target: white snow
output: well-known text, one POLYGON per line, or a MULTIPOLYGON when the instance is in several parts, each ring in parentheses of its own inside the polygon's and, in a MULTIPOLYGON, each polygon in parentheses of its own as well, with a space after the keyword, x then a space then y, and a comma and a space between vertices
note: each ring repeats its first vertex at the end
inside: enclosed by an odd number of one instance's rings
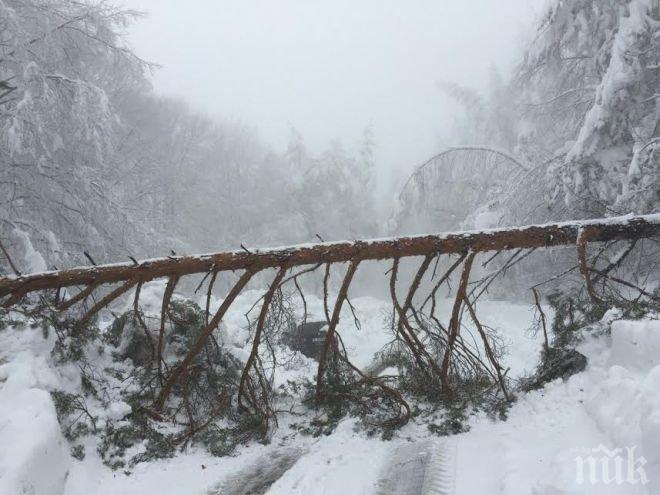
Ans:
MULTIPOLYGON (((578 349, 589 357, 588 369, 564 382, 557 380, 543 389, 519 397, 505 421, 495 421, 480 415, 471 418, 471 431, 453 437, 456 494, 550 495, 555 494, 655 494, 660 483, 660 320, 613 321, 611 334, 590 338, 578 349), (576 457, 601 446, 608 449, 635 447, 635 455, 645 457, 644 471, 649 484, 578 484, 576 457)), ((402 445, 443 445, 447 437, 433 437, 422 420, 411 421, 390 441, 366 437, 363 432, 356 432, 354 419, 345 419, 331 435, 315 438, 293 434, 287 426, 298 418, 284 416, 269 445, 251 444, 243 447, 233 456, 216 459, 201 449, 191 448, 176 457, 137 465, 130 475, 104 467, 91 444, 83 461, 73 459, 58 427, 53 404, 47 391, 57 387, 67 389, 73 370, 55 368, 49 357, 54 338, 43 339, 40 330, 0 329, 0 495, 27 493, 55 495, 124 495, 148 493, 213 494, 231 476, 250 470, 281 448, 295 448, 303 454, 270 488, 269 495, 300 494, 371 494, 387 468, 389 459, 402 445)), ((531 371, 537 359, 542 337, 528 335, 533 310, 527 305, 485 300, 478 307, 483 323, 499 330, 508 343, 510 353, 505 363, 514 377, 531 371)), ((354 303, 363 328, 357 332, 349 310, 343 313, 339 328, 352 360, 365 367, 390 336, 383 329, 383 319, 389 303, 372 298, 355 298, 354 303)), ((223 339, 239 356, 245 353, 247 338, 244 314, 262 292, 248 291, 240 297, 224 322, 223 339)), ((278 382, 315 371, 314 362, 302 357, 284 370, 278 382)), ((116 402, 109 407, 108 416, 120 418, 131 409, 126 403, 116 402)), ((322 301, 313 297, 307 301, 311 319, 322 315, 322 301)), ((147 306, 153 293, 163 290, 162 285, 144 286, 147 306)), ((452 301, 443 301, 437 312, 447 315, 452 301)), ((610 321, 619 316, 608 314, 610 321)))
POLYGON ((566 383, 559 381, 551 383, 542 390, 523 397, 514 405, 506 422, 481 421, 469 432, 459 437, 458 493, 555 494, 573 493, 588 494, 655 494, 660 486, 660 354, 654 351, 660 343, 660 321, 615 321, 612 326, 612 336, 588 340, 580 349, 590 360, 586 371, 570 378, 566 383), (647 461, 643 468, 648 484, 641 484, 641 476, 638 483, 605 483, 602 479, 595 483, 578 483, 578 456, 587 456, 600 445, 610 450, 633 448, 636 456, 642 456, 647 461))
POLYGON ((366 438, 353 432, 354 420, 343 421, 334 433, 317 441, 309 452, 304 456, 271 487, 268 495, 302 495, 315 494, 322 495, 341 494, 368 495, 374 493, 374 485, 378 478, 381 468, 391 447, 388 442, 366 438))
POLYGON ((599 131, 611 120, 611 116, 618 108, 627 95, 626 90, 632 85, 636 84, 640 69, 638 64, 632 63, 630 53, 634 52, 635 42, 647 29, 647 15, 648 3, 644 0, 633 0, 627 3, 629 14, 622 17, 612 43, 612 55, 607 68, 594 98, 595 103, 586 114, 576 141, 568 153, 568 160, 574 160, 595 152, 598 148, 599 131))
POLYGON ((34 247, 28 234, 21 229, 15 228, 12 233, 18 238, 23 248, 23 257, 24 261, 23 265, 28 273, 34 273, 45 272, 47 269, 47 265, 43 257, 34 247))
POLYGON ((0 460, 0 493, 9 494, 48 495, 62 493, 70 461, 68 444, 62 436, 52 401, 48 392, 37 389, 26 389, 14 394, 0 394, 0 460))
POLYGON ((120 420, 132 412, 132 409, 130 405, 123 401, 116 401, 111 403, 108 409, 108 418, 115 420, 120 420))
POLYGON ((640 370, 648 370, 658 363, 658 356, 660 356, 660 338, 657 337, 657 322, 652 320, 640 321, 616 321, 612 323, 612 351, 610 364, 622 366, 640 370))
POLYGON ((464 225, 475 230, 485 230, 498 227, 500 224, 504 214, 497 210, 497 202, 491 202, 477 209, 474 213, 469 216, 464 225))
POLYGON ((0 435, 0 495, 24 494, 39 495, 61 494, 71 461, 68 444, 62 436, 53 403, 47 390, 60 383, 49 360, 49 352, 54 340, 42 338, 41 330, 26 329, 22 330, 7 329, 0 331, 0 435))

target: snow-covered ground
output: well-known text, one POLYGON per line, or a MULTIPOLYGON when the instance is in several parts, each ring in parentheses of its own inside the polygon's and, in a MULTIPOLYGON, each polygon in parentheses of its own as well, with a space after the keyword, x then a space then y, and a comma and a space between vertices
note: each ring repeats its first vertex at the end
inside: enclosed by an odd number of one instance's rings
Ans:
POLYGON ((656 351, 660 340, 660 322, 620 322, 613 323, 612 338, 605 336, 585 342, 580 349, 590 360, 586 372, 572 376, 567 382, 555 381, 541 390, 522 396, 512 409, 506 422, 477 421, 470 432, 458 437, 457 494, 499 493, 506 494, 660 494, 660 382, 660 354, 656 351), (604 481, 615 477, 616 459, 607 460, 607 454, 615 449, 623 449, 614 456, 623 459, 621 483, 604 481), (590 455, 598 461, 593 484, 588 461, 590 455), (643 485, 640 467, 649 483, 643 485), (602 472, 603 462, 609 467, 609 473, 602 472), (584 466, 577 457, 585 458, 584 466))
MULTIPOLYGON (((589 339, 579 349, 590 358, 587 370, 565 381, 552 382, 545 389, 520 397, 511 409, 507 421, 494 421, 478 415, 471 419, 471 431, 451 437, 433 437, 423 422, 410 422, 389 442, 354 432, 354 420, 345 419, 329 437, 313 438, 291 433, 284 417, 270 445, 253 444, 242 447, 233 457, 214 458, 201 449, 192 448, 174 458, 136 465, 130 475, 105 468, 92 448, 82 462, 72 458, 58 425, 49 390, 65 387, 75 371, 53 367, 50 355, 54 337, 44 339, 40 329, 0 329, 0 495, 28 494, 39 495, 203 494, 246 493, 228 488, 259 468, 277 479, 267 493, 273 495, 306 494, 384 494, 399 474, 414 483, 410 468, 417 457, 427 459, 422 467, 428 480, 435 476, 438 482, 423 485, 427 493, 534 495, 571 494, 660 494, 660 321, 614 321, 611 334, 589 339), (595 465, 595 479, 590 479, 588 455, 599 462, 616 448, 624 449, 611 460, 611 476, 620 457, 624 483, 604 483, 600 464, 595 465), (624 458, 629 447, 635 449, 630 460, 624 458), (426 450, 442 453, 434 457, 425 455, 426 450), (643 473, 648 484, 638 482, 643 473), (583 467, 576 458, 586 459, 583 467)), ((534 368, 540 347, 540 335, 530 336, 531 308, 525 305, 491 301, 480 303, 479 312, 484 323, 500 330, 509 345, 508 365, 512 377, 534 368)), ((371 298, 358 298, 353 301, 363 326, 359 332, 354 329, 350 312, 344 315, 339 329, 354 362, 365 367, 389 337, 382 322, 390 304, 371 298)), ((242 296, 224 323, 225 342, 241 354, 247 338, 244 313, 258 294, 249 292, 242 296)), ((303 359, 284 373, 290 376, 313 370, 313 363, 303 359)), ((309 312, 321 316, 321 300, 310 300, 309 312)), ((447 314, 449 302, 440 309, 447 314)))

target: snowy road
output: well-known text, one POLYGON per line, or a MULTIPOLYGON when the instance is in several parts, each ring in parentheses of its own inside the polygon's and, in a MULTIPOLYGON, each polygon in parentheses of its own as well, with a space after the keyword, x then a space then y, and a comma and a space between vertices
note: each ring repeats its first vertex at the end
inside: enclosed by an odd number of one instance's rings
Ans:
MULTIPOLYGON (((443 440, 429 441, 407 442, 395 447, 387 458, 380 476, 373 489, 373 495, 455 495, 455 469, 456 443, 454 439, 448 438, 443 440)), ((306 453, 301 449, 285 449, 277 448, 253 462, 209 491, 207 495, 263 495, 268 493, 272 487, 306 453)))
POLYGON ((449 438, 435 441, 417 442, 400 445, 392 454, 386 464, 381 479, 376 483, 375 495, 389 495, 393 494, 410 495, 453 495, 455 491, 455 469, 456 447, 454 439, 449 438))
POLYGON ((239 472, 223 482, 218 486, 209 491, 207 495, 262 495, 268 492, 271 486, 287 471, 293 466, 304 453, 303 449, 293 448, 286 449, 277 449, 272 451, 268 454, 261 457, 239 472))
MULTIPOLYGON (((131 495, 157 493, 177 495, 377 495, 396 494, 449 495, 547 495, 570 494, 597 495, 652 495, 660 493, 660 348, 660 321, 615 321, 611 334, 584 343, 579 350, 589 358, 588 369, 566 381, 554 381, 542 390, 519 396, 505 421, 495 421, 483 415, 470 416, 470 431, 450 437, 436 437, 429 432, 427 422, 414 419, 388 441, 363 434, 353 417, 341 421, 331 435, 315 437, 292 434, 287 422, 300 419, 284 417, 270 444, 248 443, 231 456, 213 457, 202 448, 193 448, 172 458, 137 464, 130 475, 104 467, 90 438, 83 462, 69 457, 48 391, 66 382, 61 369, 52 367, 50 356, 54 335, 45 340, 40 329, 2 330, 0 338, 0 494, 29 493, 44 495, 131 495), (645 457, 644 473, 649 483, 606 484, 601 481, 579 485, 576 457, 600 447, 610 450, 634 447, 637 456, 645 457), (35 477, 34 465, 44 466, 35 477)), ((489 324, 502 329, 510 344, 508 363, 515 371, 529 367, 540 342, 524 335, 530 318, 526 306, 492 302, 481 306, 489 324)), ((361 332, 346 333, 347 345, 357 360, 367 363, 380 341, 380 309, 376 300, 355 301, 368 317, 361 332)))

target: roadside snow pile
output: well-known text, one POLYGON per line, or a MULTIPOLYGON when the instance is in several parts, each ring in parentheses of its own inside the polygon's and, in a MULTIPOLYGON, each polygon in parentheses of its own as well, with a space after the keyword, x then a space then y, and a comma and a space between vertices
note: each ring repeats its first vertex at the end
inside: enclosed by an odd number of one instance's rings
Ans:
POLYGON ((577 349, 590 359, 586 371, 570 377, 567 381, 557 380, 546 385, 544 389, 532 392, 520 397, 510 410, 507 421, 494 423, 486 419, 473 424, 471 431, 459 436, 457 483, 457 492, 466 494, 493 493, 529 495, 563 494, 567 493, 600 495, 607 494, 653 495, 660 492, 660 355, 657 351, 660 341, 660 320, 612 321, 617 315, 611 312, 604 317, 604 324, 611 324, 611 333, 589 337, 577 349), (588 459, 591 455, 595 460, 595 477, 591 479, 590 466, 580 464, 579 458, 588 459), (615 481, 616 462, 622 462, 621 482, 615 481), (610 472, 601 472, 602 465, 607 465, 610 472))
POLYGON ((643 320, 639 321, 614 321, 611 328, 612 334, 612 350, 609 364, 622 366, 643 372, 650 370, 659 364, 660 348, 660 329, 658 320, 643 320))
POLYGON ((69 454, 69 446, 61 432, 54 405, 48 390, 57 386, 60 381, 50 360, 50 351, 54 342, 53 338, 44 338, 40 329, 26 329, 20 330, 9 328, 0 332, 0 494, 52 495, 62 493, 68 470, 72 460, 69 454))
POLYGON ((645 321, 615 321, 612 325, 612 343, 610 355, 603 364, 602 375, 593 378, 599 379, 594 392, 585 403, 587 410, 594 419, 601 431, 607 432, 613 443, 620 448, 637 446, 637 453, 647 460, 645 468, 648 479, 656 489, 660 489, 660 320, 647 320, 645 321))

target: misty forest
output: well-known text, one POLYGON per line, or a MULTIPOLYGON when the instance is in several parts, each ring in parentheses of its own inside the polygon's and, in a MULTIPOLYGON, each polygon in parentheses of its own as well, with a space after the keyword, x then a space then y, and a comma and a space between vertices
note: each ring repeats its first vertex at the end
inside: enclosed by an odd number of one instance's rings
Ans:
MULTIPOLYGON (((656 0, 536 0, 533 14, 510 4, 499 15, 517 17, 518 33, 488 30, 466 43, 462 68, 482 64, 467 55, 505 36, 511 40, 510 63, 495 59, 480 77, 453 75, 440 59, 432 69, 412 50, 393 55, 429 87, 433 101, 399 90, 376 106, 391 105, 391 112, 359 115, 364 107, 334 90, 352 86, 357 68, 326 76, 310 90, 328 114, 310 109, 311 120, 291 117, 309 102, 292 88, 315 81, 312 67, 297 62, 283 87, 265 53, 210 81, 201 65, 194 84, 174 80, 180 36, 202 44, 207 36, 238 36, 237 46, 263 42, 237 2, 150 3, 91 0, 0 0, 0 495, 174 494, 225 495, 270 494, 660 494, 660 3, 656 0), (222 99, 281 102, 265 118, 199 103, 204 84, 222 99), (194 24, 177 32, 161 27, 160 36, 134 37, 144 22, 156 27, 169 8, 196 15, 194 24), (419 111, 442 116, 443 126, 421 118, 413 128, 404 115, 419 102, 419 111), (263 78, 237 89, 235 76, 255 66, 263 78), (358 116, 333 135, 314 135, 345 116, 358 116), (141 46, 168 59, 166 63, 142 52, 141 46)), ((454 22, 474 24, 467 6, 458 20, 438 2, 365 4, 249 6, 283 27, 270 33, 292 50, 315 50, 285 24, 330 9, 328 25, 339 19, 326 56, 356 29, 377 45, 398 33, 376 24, 407 19, 406 9, 428 11, 429 25, 464 42, 454 22), (373 20, 356 28, 353 9, 373 20)), ((205 67, 221 63, 223 47, 204 52, 205 67)), ((389 84, 379 75, 363 84, 376 94, 389 84)), ((366 53, 365 45, 348 41, 349 52, 366 53)))

